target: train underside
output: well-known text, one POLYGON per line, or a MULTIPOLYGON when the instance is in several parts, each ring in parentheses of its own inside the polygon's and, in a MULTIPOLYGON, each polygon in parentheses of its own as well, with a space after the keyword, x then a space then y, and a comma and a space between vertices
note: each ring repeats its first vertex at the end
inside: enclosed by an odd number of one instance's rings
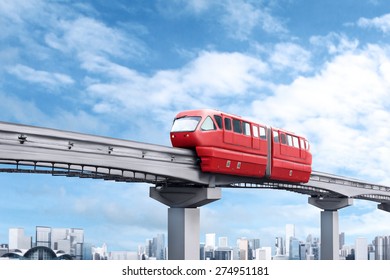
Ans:
POLYGON ((264 178, 266 177, 270 179, 282 181, 297 182, 309 182, 311 171, 311 166, 309 165, 284 159, 273 157, 270 161, 271 166, 270 171, 270 175, 266 173, 268 160, 266 154, 253 154, 213 147, 205 147, 196 147, 196 151, 201 160, 200 166, 203 172, 212 172, 224 174, 264 178))

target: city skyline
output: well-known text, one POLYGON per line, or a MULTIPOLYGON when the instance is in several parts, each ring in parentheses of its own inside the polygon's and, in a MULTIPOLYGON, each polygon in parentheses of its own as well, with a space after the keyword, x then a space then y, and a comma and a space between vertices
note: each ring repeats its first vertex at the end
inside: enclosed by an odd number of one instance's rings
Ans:
MULTIPOLYGON (((202 0, 152 1, 88 1, 4 0, 0 2, 0 25, 6 27, 0 37, 0 121, 20 123, 170 146, 169 133, 173 118, 179 111, 198 108, 214 108, 271 126, 283 128, 306 136, 311 144, 314 170, 355 178, 390 186, 390 153, 388 121, 390 117, 390 43, 390 3, 384 0, 340 1, 281 0, 265 1, 241 0, 209 1, 202 0)), ((1 173, 0 240, 4 240, 7 229, 21 225, 27 228, 42 225, 82 227, 90 233, 91 243, 105 239, 114 249, 134 248, 151 233, 167 232, 167 207, 149 198, 149 185, 106 182, 95 180, 38 175, 1 173)), ((308 196, 277 190, 246 190, 224 189, 220 200, 201 208, 200 236, 210 232, 225 233, 229 238, 260 235, 271 243, 275 234, 283 236, 285 223, 296 224, 298 238, 311 233, 319 236, 320 210, 307 203, 308 196)), ((377 209, 376 203, 356 199, 353 205, 339 211, 339 231, 348 232, 346 243, 364 235, 369 239, 390 233, 390 214, 377 209)))
MULTIPOLYGON (((38 258, 39 254, 44 259, 55 253, 60 259, 87 260, 166 260, 168 254, 165 234, 161 233, 139 245, 136 251, 125 250, 119 251, 110 251, 107 244, 103 242, 101 247, 91 244, 84 240, 84 230, 79 228, 54 228, 47 226, 35 226, 35 238, 26 235, 23 228, 9 228, 9 243, 0 244, 0 258, 14 257, 24 255, 33 259, 38 258), (49 249, 43 251, 42 246, 49 249), (13 252, 17 255, 12 256, 13 252)), ((303 240, 295 237, 295 224, 285 224, 285 237, 276 237, 273 246, 264 245, 260 237, 245 237, 237 238, 235 244, 231 244, 227 236, 218 236, 214 233, 205 233, 204 241, 199 244, 201 260, 287 260, 319 260, 321 251, 320 238, 310 234, 303 240)), ((339 258, 346 260, 385 260, 390 259, 390 235, 384 236, 377 236, 371 242, 363 237, 357 238, 353 244, 344 244, 345 233, 340 232, 339 258)))

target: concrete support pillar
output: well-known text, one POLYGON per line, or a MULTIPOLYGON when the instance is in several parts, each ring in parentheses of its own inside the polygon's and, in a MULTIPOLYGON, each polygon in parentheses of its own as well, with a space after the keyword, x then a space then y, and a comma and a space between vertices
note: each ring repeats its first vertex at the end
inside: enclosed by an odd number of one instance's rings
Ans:
POLYGON ((321 260, 335 260, 339 259, 339 219, 338 210, 345 207, 352 205, 354 199, 348 198, 331 198, 313 197, 309 197, 309 204, 325 210, 321 212, 321 251, 320 256, 321 260))
POLYGON ((150 197, 170 207, 168 210, 168 260, 199 260, 200 256, 200 240, 199 236, 200 226, 200 211, 199 207, 220 199, 221 197, 221 188, 172 187, 160 188, 152 187, 150 189, 150 197))
POLYGON ((169 260, 199 260, 199 256, 200 250, 199 246, 200 242, 199 234, 200 228, 200 208, 168 208, 168 256, 169 260))
POLYGON ((339 218, 338 211, 329 210, 325 210, 321 212, 321 249, 320 254, 321 260, 335 260, 339 259, 339 218))

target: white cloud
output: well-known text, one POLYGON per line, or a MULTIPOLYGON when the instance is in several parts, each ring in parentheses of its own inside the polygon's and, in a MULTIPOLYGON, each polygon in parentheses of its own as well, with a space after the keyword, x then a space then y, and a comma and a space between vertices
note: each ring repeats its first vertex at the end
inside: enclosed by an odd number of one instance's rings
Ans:
POLYGON ((340 34, 332 32, 324 36, 312 36, 310 39, 310 43, 317 48, 319 48, 326 47, 330 55, 331 54, 336 54, 343 53, 348 51, 352 51, 356 50, 359 45, 359 40, 355 39, 351 39, 349 38, 344 34, 340 34))
POLYGON ((91 18, 85 17, 80 17, 74 20, 62 20, 57 22, 56 30, 46 35, 45 40, 48 45, 53 48, 61 51, 67 53, 75 51, 78 55, 84 55, 85 53, 98 55, 120 57, 137 57, 144 54, 144 47, 141 41, 129 34, 125 34, 122 30, 109 27, 103 23, 91 18))
POLYGON ((61 86, 70 85, 74 83, 73 79, 67 75, 60 73, 43 71, 34 69, 30 67, 23 65, 19 64, 9 68, 8 72, 14 75, 20 79, 33 83, 36 83, 49 88, 61 86))
POLYGON ((226 26, 228 34, 235 39, 243 40, 247 40, 252 34, 257 27, 268 33, 286 33, 287 29, 283 25, 281 21, 271 15, 270 11, 263 7, 258 7, 248 1, 241 0, 239 1, 233 0, 235 1, 228 1, 223 5, 226 13, 222 18, 223 25, 226 26))
POLYGON ((17 0, 4 0, 0 2, 0 13, 4 18, 2 19, 7 19, 14 23, 19 24, 24 22, 26 18, 31 19, 35 18, 38 12, 44 8, 44 3, 40 0, 23 1, 17 0))
POLYGON ((273 53, 271 53, 270 58, 270 65, 278 70, 282 70, 291 69, 297 72, 306 72, 311 70, 310 60, 311 58, 311 53, 300 46, 296 44, 292 43, 280 43, 275 45, 273 53))
POLYGON ((273 86, 275 94, 267 98, 253 102, 253 114, 256 118, 265 122, 304 134, 311 140, 314 167, 323 171, 332 171, 345 170, 380 181, 385 180, 384 173, 389 173, 390 160, 382 156, 384 152, 389 152, 388 140, 390 133, 385 123, 389 121, 389 112, 390 104, 389 99, 390 85, 388 73, 390 62, 389 50, 378 46, 370 45, 363 49, 340 54, 326 64, 322 71, 312 77, 299 77, 290 84, 273 86), (382 177, 374 177, 378 174, 382 174, 382 177), (377 170, 384 170, 383 174, 377 170))
MULTIPOLYGON (((346 216, 340 215, 340 231, 346 232, 349 236, 358 237, 372 237, 383 235, 388 236, 390 231, 390 216, 387 212, 379 210, 372 211, 357 215, 358 214, 344 215, 346 216)), ((368 240, 369 242, 372 240, 368 240)))
POLYGON ((201 52, 197 58, 180 69, 174 70, 161 70, 150 76, 143 75, 131 69, 125 68, 105 60, 97 60, 84 66, 91 71, 104 74, 110 77, 116 77, 105 83, 99 82, 91 83, 87 89, 89 96, 97 100, 95 110, 121 111, 125 109, 136 108, 145 110, 151 106, 156 109, 162 108, 167 109, 175 108, 179 110, 190 105, 194 107, 208 107, 221 102, 222 98, 234 95, 243 95, 257 87, 262 86, 261 74, 265 72, 265 64, 258 59, 238 53, 201 52))
POLYGON ((375 28, 381 30, 384 34, 390 33, 390 14, 386 14, 382 16, 369 19, 370 18, 365 18, 363 17, 358 20, 357 25, 364 28, 375 28))
POLYGON ((243 0, 214 1, 196 0, 185 1, 181 0, 177 0, 168 2, 160 1, 157 6, 160 12, 165 15, 171 17, 178 17, 189 14, 199 16, 206 16, 216 18, 225 30, 227 34, 227 36, 237 40, 244 41, 252 37, 253 33, 261 30, 267 33, 278 35, 287 33, 288 31, 283 22, 272 14, 272 10, 265 6, 263 2, 243 0))

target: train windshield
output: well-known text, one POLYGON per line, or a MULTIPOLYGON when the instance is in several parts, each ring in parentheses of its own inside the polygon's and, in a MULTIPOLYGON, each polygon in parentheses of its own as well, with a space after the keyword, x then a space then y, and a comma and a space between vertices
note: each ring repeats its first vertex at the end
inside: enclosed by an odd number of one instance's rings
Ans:
POLYGON ((190 132, 191 131, 195 131, 195 130, 201 119, 201 117, 197 116, 187 116, 183 117, 175 119, 172 127, 171 132, 182 132, 186 131, 190 132))

